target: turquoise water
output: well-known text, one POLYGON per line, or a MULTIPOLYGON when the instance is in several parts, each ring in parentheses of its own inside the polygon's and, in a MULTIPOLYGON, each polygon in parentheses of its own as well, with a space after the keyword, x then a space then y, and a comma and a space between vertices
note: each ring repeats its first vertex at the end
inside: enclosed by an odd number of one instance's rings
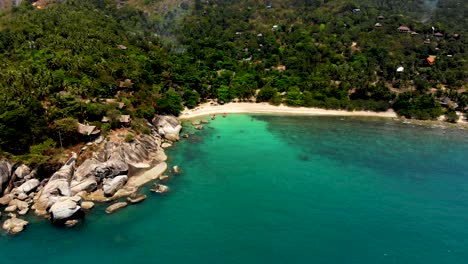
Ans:
POLYGON ((1 263, 277 263, 457 263, 468 263, 468 140, 463 130, 421 127, 390 121, 329 117, 294 117, 231 115, 226 118, 218 118, 202 131, 176 145, 169 153, 171 166, 177 164, 183 168, 183 174, 170 180, 171 193, 165 196, 158 196, 148 192, 149 198, 141 204, 129 207, 110 216, 103 213, 104 207, 97 207, 81 226, 73 229, 58 228, 38 219, 31 219, 31 224, 25 232, 15 237, 0 235, 1 263))

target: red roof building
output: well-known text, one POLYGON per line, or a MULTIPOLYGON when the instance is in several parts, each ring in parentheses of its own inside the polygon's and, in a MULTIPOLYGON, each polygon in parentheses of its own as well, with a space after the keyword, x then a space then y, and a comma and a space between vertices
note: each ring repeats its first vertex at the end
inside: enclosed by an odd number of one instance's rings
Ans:
POLYGON ((398 31, 403 33, 407 33, 411 31, 410 28, 409 28, 405 26, 400 26, 398 29, 398 31))
POLYGON ((429 56, 426 60, 429 65, 433 65, 434 64, 436 60, 436 56, 429 56))

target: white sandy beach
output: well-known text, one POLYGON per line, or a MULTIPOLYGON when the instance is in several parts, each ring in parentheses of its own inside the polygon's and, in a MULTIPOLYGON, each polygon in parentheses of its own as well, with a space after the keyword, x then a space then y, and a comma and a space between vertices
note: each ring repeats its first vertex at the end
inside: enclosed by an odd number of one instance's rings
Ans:
POLYGON ((319 115, 338 116, 355 116, 376 117, 395 118, 397 117, 396 113, 392 110, 385 112, 357 111, 331 110, 317 108, 297 107, 292 107, 283 105, 277 106, 271 105, 267 103, 229 103, 222 105, 212 105, 209 103, 205 103, 193 109, 186 109, 182 111, 179 117, 181 119, 189 119, 216 114, 231 113, 242 113, 265 114, 279 114, 302 115, 310 115, 315 116, 319 115))

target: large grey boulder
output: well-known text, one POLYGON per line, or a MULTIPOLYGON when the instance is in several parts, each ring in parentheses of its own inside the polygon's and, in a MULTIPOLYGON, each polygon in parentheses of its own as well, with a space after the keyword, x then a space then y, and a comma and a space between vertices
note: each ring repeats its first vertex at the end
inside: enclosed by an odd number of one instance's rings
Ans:
POLYGON ((74 197, 63 197, 61 198, 50 207, 49 212, 51 215, 53 221, 59 221, 66 220, 70 218, 77 212, 81 209, 80 205, 81 201, 81 199, 78 195, 74 197))
POLYGON ((75 162, 77 157, 76 153, 73 153, 71 158, 56 172, 52 175, 47 183, 44 187, 39 193, 35 204, 36 214, 40 215, 44 215, 51 206, 55 203, 62 197, 66 197, 71 196, 70 182, 73 175, 75 162))
POLYGON ((7 182, 8 182, 11 176, 12 165, 7 161, 3 160, 0 160, 0 196, 3 192, 3 190, 2 186, 7 182))
POLYGON ((17 168, 14 173, 15 174, 17 178, 22 179, 26 176, 30 174, 31 173, 31 169, 27 166, 23 164, 18 167, 17 168))
POLYGON ((179 134, 182 128, 180 121, 177 118, 173 116, 167 116, 157 115, 152 121, 152 122, 156 129, 159 135, 171 141, 178 141, 179 139, 179 134))
POLYGON ((25 182, 16 189, 17 192, 22 193, 28 194, 32 191, 33 191, 40 185, 40 181, 37 179, 30 179, 25 182))
POLYGON ((112 196, 120 189, 124 186, 128 179, 129 178, 125 175, 120 175, 122 176, 117 176, 111 179, 105 179, 103 182, 103 190, 105 195, 108 196, 112 196))

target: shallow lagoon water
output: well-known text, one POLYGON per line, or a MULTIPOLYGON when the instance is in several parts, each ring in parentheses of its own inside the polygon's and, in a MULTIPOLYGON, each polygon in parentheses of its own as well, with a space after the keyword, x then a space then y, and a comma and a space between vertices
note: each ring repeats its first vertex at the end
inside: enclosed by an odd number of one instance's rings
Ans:
POLYGON ((32 218, 29 228, 18 236, 0 235, 1 263, 283 263, 465 263, 468 259, 468 139, 464 130, 414 126, 393 121, 332 117, 308 117, 245 115, 230 115, 225 118, 218 117, 202 131, 198 131, 189 139, 184 139, 168 151, 170 165, 181 165, 183 174, 170 180, 171 193, 162 197, 148 192, 148 199, 141 204, 130 206, 112 215, 105 215, 103 206, 95 208, 83 224, 73 229, 55 227, 42 220, 32 218))

